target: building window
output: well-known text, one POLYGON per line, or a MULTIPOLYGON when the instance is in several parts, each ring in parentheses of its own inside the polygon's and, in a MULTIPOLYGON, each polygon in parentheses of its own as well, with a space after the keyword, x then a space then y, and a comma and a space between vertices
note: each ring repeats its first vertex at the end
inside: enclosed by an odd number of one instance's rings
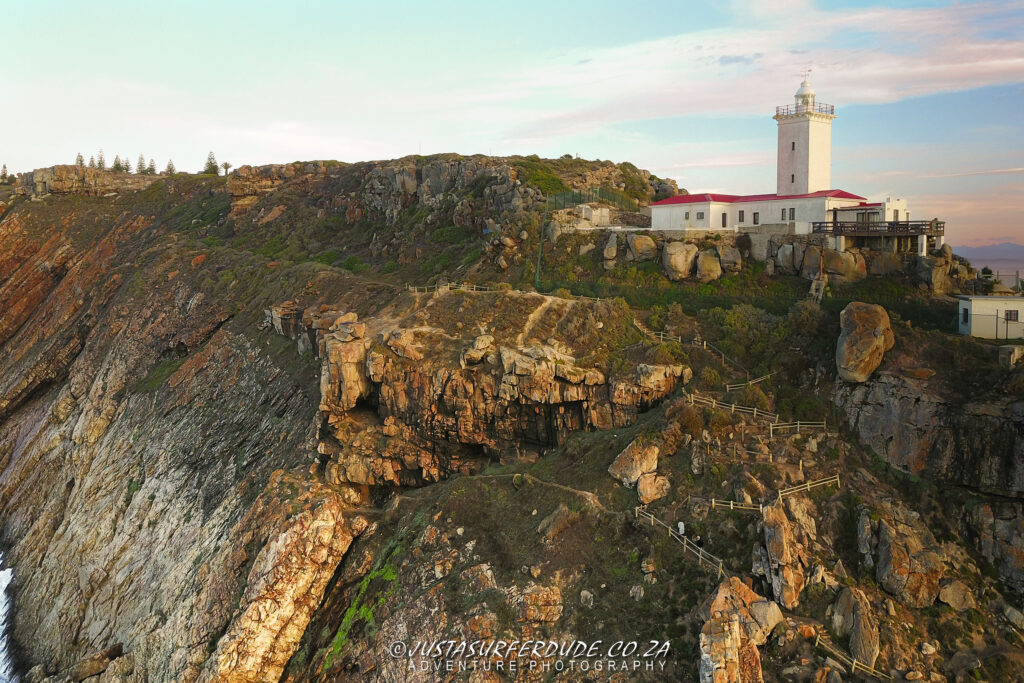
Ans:
POLYGON ((745 219, 745 213, 742 209, 739 212, 739 223, 743 223, 745 219))
POLYGON ((759 222, 759 212, 754 212, 753 215, 753 224, 758 226, 759 222))
POLYGON ((1005 320, 1009 322, 1018 322, 1018 310, 1007 310, 1005 313, 1005 320))
POLYGON ((794 183, 795 181, 795 174, 791 174, 791 183, 794 183))
POLYGON ((791 221, 795 220, 795 208, 789 208, 789 220, 791 221))
POLYGON ((703 220, 704 218, 704 212, 699 211, 697 212, 696 213, 696 219, 699 220, 703 220))
POLYGON ((686 210, 684 218, 685 220, 689 220, 690 218, 690 212, 686 210))
POLYGON ((969 321, 969 309, 965 307, 961 309, 962 313, 962 320, 960 324, 967 325, 969 321))
POLYGON ((723 212, 721 215, 721 227, 726 229, 727 225, 727 213, 723 212))
POLYGON ((795 151, 795 141, 791 143, 791 150, 795 151))
POLYGON ((786 210, 784 207, 782 210, 782 214, 781 219, 784 221, 786 218, 786 210))

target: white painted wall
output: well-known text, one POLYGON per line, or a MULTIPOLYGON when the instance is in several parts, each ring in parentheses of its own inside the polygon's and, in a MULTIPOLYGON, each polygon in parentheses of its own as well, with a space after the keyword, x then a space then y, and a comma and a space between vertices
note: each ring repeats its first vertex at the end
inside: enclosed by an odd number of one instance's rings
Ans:
POLYGON ((675 230, 685 229, 694 230, 721 230, 720 208, 723 204, 708 202, 689 204, 678 204, 662 206, 651 206, 652 229, 675 230), (698 218, 699 213, 703 216, 698 218))
POLYGON ((960 333, 987 339, 1017 339, 1024 338, 1024 298, 1018 297, 973 297, 960 299, 958 303, 958 328, 960 333), (1007 311, 1016 311, 1018 321, 1007 320, 1007 311))
POLYGON ((775 117, 778 123, 777 180, 777 195, 804 194, 831 189, 831 128, 833 115, 805 112, 799 114, 779 115, 775 117))
POLYGON ((651 206, 652 229, 688 229, 721 230, 721 213, 727 213, 727 231, 742 231, 754 225, 754 213, 758 214, 758 224, 793 223, 797 234, 810 233, 812 222, 832 220, 830 212, 832 208, 857 204, 859 200, 842 199, 829 197, 814 197, 812 198, 780 199, 746 202, 726 203, 708 202, 659 206, 651 206), (704 212, 704 220, 696 219, 697 212, 704 212), (794 218, 790 219, 790 209, 793 209, 794 218), (744 216, 741 222, 739 215, 742 210, 744 216))

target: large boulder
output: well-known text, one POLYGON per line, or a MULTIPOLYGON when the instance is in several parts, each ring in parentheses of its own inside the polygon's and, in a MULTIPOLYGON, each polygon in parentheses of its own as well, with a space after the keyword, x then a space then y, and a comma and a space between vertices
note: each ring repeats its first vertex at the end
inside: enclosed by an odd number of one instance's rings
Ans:
POLYGON ((717 247, 717 252, 722 269, 727 272, 739 272, 742 266, 742 257, 740 252, 736 247, 729 245, 722 245, 717 247))
POLYGON ((843 380, 851 382, 865 382, 871 374, 880 364, 886 351, 894 346, 894 338, 887 313, 881 306, 859 302, 851 302, 842 312, 840 317, 841 331, 837 346, 836 357, 837 370, 843 380))
POLYGON ((876 579, 883 588, 900 602, 911 607, 923 608, 932 605, 939 594, 939 586, 945 567, 941 557, 936 552, 925 546, 920 535, 911 526, 881 519, 879 523, 877 548, 878 558, 876 569, 876 579))
POLYGON ((937 258, 929 256, 918 256, 915 271, 918 278, 927 285, 934 293, 941 294, 952 291, 952 284, 949 278, 951 261, 944 258, 937 258))
POLYGON ((778 269, 783 273, 788 274, 792 274, 796 272, 796 268, 794 264, 794 246, 791 244, 784 244, 779 247, 775 257, 775 262, 778 269))
POLYGON ((659 448, 654 445, 644 445, 634 440, 622 451, 608 468, 609 473, 625 485, 633 487, 639 478, 646 474, 656 472, 659 453, 659 448))
POLYGON ((787 609, 792 611, 799 603, 799 596, 806 582, 802 559, 803 550, 796 540, 792 526, 781 503, 777 503, 763 508, 765 544, 768 578, 771 584, 775 599, 787 609))
POLYGON ((649 473, 640 476, 637 481, 637 491, 640 502, 645 505, 668 495, 671 489, 670 483, 667 477, 653 473, 649 473))
POLYGON ((871 616, 870 604, 863 592, 858 588, 846 587, 840 594, 833 608, 832 615, 832 630, 840 637, 849 636, 850 653, 859 661, 872 668, 880 652, 879 632, 871 616))
POLYGON ((603 251, 603 266, 605 270, 613 270, 615 266, 618 247, 617 235, 611 231, 605 245, 603 251))
POLYGON ((678 241, 672 241, 665 244, 662 255, 662 263, 667 277, 671 280, 682 280, 689 277, 693 272, 698 250, 695 245, 678 241))
POLYGON ((806 279, 815 280, 820 277, 822 270, 822 255, 821 248, 817 246, 812 245, 805 248, 800 271, 801 276, 806 279))
POLYGON ((902 272, 904 268, 903 259, 902 255, 888 251, 871 251, 867 253, 867 270, 870 275, 889 275, 902 272))
POLYGON ((830 281, 839 283, 856 281, 865 278, 867 273, 865 260, 860 254, 847 251, 839 251, 825 248, 822 253, 822 268, 829 276, 830 281))
POLYGON ((715 250, 711 249, 707 249, 699 252, 696 263, 696 270, 695 275, 696 279, 702 283, 706 283, 719 279, 722 275, 722 268, 719 259, 715 250))
POLYGON ((961 581, 956 579, 941 581, 938 599, 944 603, 947 604, 957 611, 976 608, 976 601, 969 587, 961 581))
POLYGON ((616 233, 610 232, 603 251, 603 256, 605 260, 614 260, 617 255, 617 245, 618 243, 616 233))
POLYGON ((626 238, 629 253, 633 260, 639 262, 643 261, 654 260, 657 256, 657 246, 654 240, 650 236, 631 233, 629 233, 626 238))

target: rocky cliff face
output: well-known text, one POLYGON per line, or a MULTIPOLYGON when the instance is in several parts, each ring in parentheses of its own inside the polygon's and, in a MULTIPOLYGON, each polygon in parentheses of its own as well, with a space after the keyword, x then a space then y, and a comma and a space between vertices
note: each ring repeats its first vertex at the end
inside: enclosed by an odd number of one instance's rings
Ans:
MULTIPOLYGON (((855 446, 833 433, 772 434, 763 418, 720 409, 739 394, 769 402, 786 387, 766 382, 764 391, 728 395, 722 385, 743 378, 701 347, 647 342, 626 302, 540 295, 497 285, 485 291, 407 289, 395 273, 376 273, 359 259, 406 261, 421 283, 436 273, 417 264, 445 255, 455 271, 469 264, 458 250, 485 249, 514 265, 540 226, 528 210, 541 196, 525 180, 528 164, 453 156, 363 164, 311 163, 241 170, 230 179, 183 176, 160 179, 144 191, 101 197, 53 193, 44 201, 15 200, 0 220, 0 542, 15 575, 12 638, 34 680, 177 681, 436 680, 431 658, 395 657, 391 645, 435 638, 670 643, 650 669, 580 674, 643 680, 826 680, 836 670, 813 645, 828 632, 859 658, 900 674, 947 671, 953 679, 989 657, 977 642, 1011 651, 1000 620, 1019 616, 955 541, 958 532, 1014 582, 1020 575, 1021 517, 1015 400, 957 403, 921 373, 894 372, 892 350, 867 382, 839 387, 833 397, 861 439, 894 465, 968 491, 977 502, 955 520, 916 510, 855 446), (636 509, 638 503, 675 531, 679 520, 723 565, 703 562, 636 509), (781 498, 776 489, 838 473, 843 483, 781 498), (681 388, 720 400, 709 407, 674 394, 681 388), (744 504, 743 512, 707 504, 724 496, 744 504), (509 230, 520 218, 534 233, 509 230)), ((739 248, 723 243, 700 250, 676 246, 660 255, 681 279, 743 268, 739 248)), ((658 258, 655 239, 609 242, 610 261, 658 258)), ((480 661, 507 666, 516 658, 494 655, 480 661)))
POLYGON ((965 402, 953 401, 929 389, 927 380, 883 371, 863 385, 838 385, 833 399, 844 412, 849 426, 865 444, 896 468, 950 486, 966 487, 983 496, 964 516, 964 531, 1001 574, 1016 585, 1024 585, 1024 559, 1018 551, 1024 541, 1022 503, 1024 496, 1024 403, 1013 398, 965 402))
POLYGON ((561 443, 571 431, 607 430, 631 424, 639 413, 657 404, 691 376, 688 368, 640 363, 628 372, 610 377, 599 369, 578 365, 573 352, 601 342, 601 327, 590 340, 574 338, 571 331, 593 319, 607 318, 608 304, 502 292, 439 293, 410 315, 359 320, 351 313, 313 308, 300 310, 292 303, 267 310, 267 323, 321 359, 320 397, 321 439, 318 448, 324 458, 325 476, 331 483, 356 487, 394 485, 407 486, 439 481, 455 471, 472 472, 493 458, 524 456, 523 448, 536 450, 561 443), (494 313, 518 309, 525 313, 525 327, 510 327, 494 313), (354 409, 371 405, 372 414, 354 409), (463 331, 483 332, 466 338, 463 331))
MULTIPOLYGON (((229 176, 227 185, 235 216, 242 215, 263 196, 269 194, 286 182, 304 179, 307 183, 327 179, 342 180, 347 190, 334 199, 341 204, 349 220, 358 220, 365 216, 373 216, 392 226, 410 206, 436 206, 448 195, 458 194, 476 185, 486 205, 486 214, 491 215, 520 211, 530 207, 543 196, 519 180, 517 171, 510 165, 481 156, 470 157, 442 156, 423 161, 418 158, 350 165, 331 162, 312 162, 258 167, 242 166, 229 176)), ((456 212, 464 212, 470 207, 468 203, 452 206, 456 212)))
POLYGON ((338 493, 308 481, 317 396, 302 386, 301 369, 262 340, 255 325, 244 324, 246 295, 218 293, 211 275, 225 265, 178 247, 176 236, 154 227, 152 218, 134 214, 128 200, 104 200, 83 217, 80 205, 68 203, 55 223, 48 218, 64 199, 50 198, 48 205, 30 204, 0 223, 0 358, 5 369, 0 385, 0 494, 6 558, 15 571, 16 607, 11 634, 26 659, 50 672, 68 671, 81 658, 119 643, 124 654, 110 662, 111 680, 267 680, 287 659, 350 541, 367 527, 365 520, 340 506, 338 493), (94 223, 101 226, 86 240, 80 222, 94 223), (138 258, 150 264, 142 271, 129 266, 138 258), (269 615, 268 600, 281 608, 269 615))
POLYGON ((91 196, 100 196, 105 194, 145 189, 158 179, 158 176, 139 175, 128 173, 120 173, 74 165, 60 165, 36 170, 22 174, 19 192, 32 195, 61 194, 75 194, 91 196))
MULTIPOLYGON (((16 604, 11 635, 28 663, 50 673, 91 670, 104 680, 275 681, 293 654, 351 544, 375 524, 353 505, 371 502, 366 490, 438 481, 455 472, 477 471, 497 457, 536 457, 537 448, 558 442, 570 431, 627 425, 679 385, 681 368, 641 365, 611 374, 575 359, 631 340, 631 317, 609 305, 516 294, 417 296, 354 280, 334 270, 306 265, 272 269, 257 255, 186 240, 152 208, 169 205, 194 215, 209 205, 220 207, 221 180, 176 179, 144 197, 99 198, 89 205, 67 196, 21 205, 0 223, 0 490, 5 561, 14 568, 16 604), (298 303, 273 307, 289 291, 298 303), (277 330, 262 326, 266 307, 277 330)), ((539 587, 521 596, 530 619, 551 619, 553 589, 539 587)), ((418 176, 417 194, 471 177, 450 165, 418 176)))

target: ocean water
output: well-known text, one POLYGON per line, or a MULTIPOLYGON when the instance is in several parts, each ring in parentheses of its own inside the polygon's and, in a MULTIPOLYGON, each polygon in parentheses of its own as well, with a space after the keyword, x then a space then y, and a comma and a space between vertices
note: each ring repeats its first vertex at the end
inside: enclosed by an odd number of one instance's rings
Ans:
MULTIPOLYGON (((0 571, 0 683, 17 683, 18 678, 14 671, 13 663, 11 659, 7 641, 7 619, 11 603, 7 590, 13 577, 12 569, 6 568, 0 571)), ((0 566, 2 566, 2 554, 0 554, 0 566)))

